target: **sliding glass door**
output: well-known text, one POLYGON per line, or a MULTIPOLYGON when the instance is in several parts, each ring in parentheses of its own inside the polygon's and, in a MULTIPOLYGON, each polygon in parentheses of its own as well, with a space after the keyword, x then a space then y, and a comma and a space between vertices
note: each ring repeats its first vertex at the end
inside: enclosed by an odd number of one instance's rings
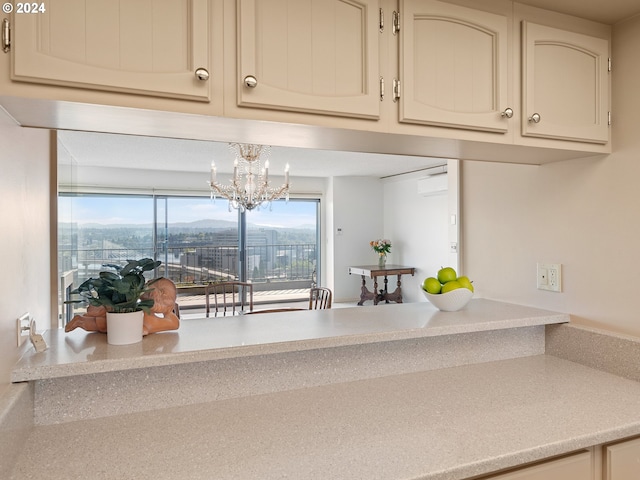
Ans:
POLYGON ((61 273, 73 271, 75 285, 98 273, 104 264, 124 264, 126 259, 135 259, 153 256, 153 245, 154 231, 153 220, 154 198, 149 196, 109 195, 60 195, 58 201, 58 268, 61 273))
POLYGON ((301 284, 309 284, 309 281, 317 282, 319 259, 319 201, 298 199, 287 202, 283 200, 272 202, 271 208, 246 212, 247 224, 247 278, 254 283, 276 283, 286 280, 292 285, 301 284))
POLYGON ((229 212, 226 202, 213 202, 207 197, 183 197, 165 196, 156 198, 156 203, 166 204, 166 217, 163 231, 158 233, 158 259, 163 261, 163 275, 171 279, 178 285, 190 285, 207 283, 237 278, 238 265, 238 216, 236 211, 229 212))

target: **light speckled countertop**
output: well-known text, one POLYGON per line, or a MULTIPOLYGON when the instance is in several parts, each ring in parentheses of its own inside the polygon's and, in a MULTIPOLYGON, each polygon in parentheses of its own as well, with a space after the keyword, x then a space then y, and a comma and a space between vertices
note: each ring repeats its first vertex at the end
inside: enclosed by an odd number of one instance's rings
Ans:
POLYGON ((267 394, 209 403, 35 428, 14 470, 13 480, 37 478, 58 479, 174 479, 259 480, 278 479, 406 480, 411 479, 458 480, 633 435, 640 434, 640 384, 548 355, 528 357, 267 394))
POLYGON ((568 315, 535 308, 475 298, 463 310, 456 312, 441 312, 427 302, 395 304, 311 311, 298 311, 190 320, 182 321, 178 331, 158 333, 145 337, 141 343, 127 346, 111 346, 106 344, 106 334, 90 333, 78 329, 67 334, 61 330, 46 331, 44 335, 49 347, 44 353, 36 354, 31 348, 18 363, 12 372, 12 381, 16 382, 189 363, 229 358, 234 358, 399 340, 561 323, 570 321, 568 315))
MULTIPOLYGON (((640 384, 546 354, 533 356, 399 374, 397 368, 383 376, 334 382, 210 401, 225 384, 217 377, 209 377, 203 402, 152 410, 71 421, 54 425, 36 424, 15 464, 12 480, 40 479, 219 479, 223 480, 282 479, 406 480, 410 479, 459 480, 640 433, 640 384)), ((37 397, 60 383, 64 393, 62 404, 75 405, 64 380, 84 379, 80 396, 109 390, 112 372, 127 380, 136 396, 156 391, 161 370, 144 368, 188 365, 190 369, 214 360, 251 359, 261 363, 282 353, 319 352, 326 348, 394 344, 400 348, 419 339, 447 338, 456 344, 457 337, 480 342, 484 333, 520 332, 526 345, 545 333, 543 325, 568 323, 569 315, 476 298, 461 312, 440 312, 428 303, 380 305, 319 311, 305 311, 183 321, 179 331, 151 335, 135 346, 108 346, 104 334, 54 331, 44 333, 50 348, 44 353, 27 352, 13 371, 13 381, 37 381, 36 404, 53 400, 37 397), (135 375, 153 371, 148 384, 138 384, 135 375)), ((116 402, 125 392, 119 390, 103 401, 116 402)), ((300 366, 286 363, 278 364, 298 372, 300 366)), ((172 388, 179 379, 162 377, 172 388)), ((433 355, 434 350, 426 349, 415 354, 433 355)), ((313 367, 303 375, 317 374, 313 367)))

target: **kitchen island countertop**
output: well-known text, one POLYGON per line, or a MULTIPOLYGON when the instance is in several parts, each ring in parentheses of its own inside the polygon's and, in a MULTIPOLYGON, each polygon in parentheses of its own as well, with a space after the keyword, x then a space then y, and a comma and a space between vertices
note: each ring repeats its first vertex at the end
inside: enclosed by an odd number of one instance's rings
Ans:
POLYGON ((427 302, 339 308, 325 310, 303 311, 182 320, 179 330, 147 335, 140 344, 121 346, 107 345, 105 334, 84 331, 79 329, 66 333, 62 330, 48 330, 43 335, 50 348, 39 354, 29 349, 12 371, 12 381, 17 382, 172 365, 291 352, 439 336, 565 323, 569 321, 569 315, 536 308, 483 299, 473 299, 464 309, 457 312, 441 312, 427 302))

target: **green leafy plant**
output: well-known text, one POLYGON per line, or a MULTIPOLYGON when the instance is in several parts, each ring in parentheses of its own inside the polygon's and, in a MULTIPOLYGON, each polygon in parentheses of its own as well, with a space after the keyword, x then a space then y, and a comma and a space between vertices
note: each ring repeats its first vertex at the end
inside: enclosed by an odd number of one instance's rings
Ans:
POLYGON ((148 258, 138 260, 127 260, 127 264, 123 266, 112 264, 106 264, 102 266, 111 268, 116 271, 101 271, 98 278, 89 278, 70 293, 80 295, 84 299, 71 301, 68 303, 87 302, 93 306, 104 306, 108 312, 124 313, 142 310, 149 312, 154 304, 153 299, 140 300, 141 295, 150 290, 147 286, 144 272, 157 268, 162 263, 148 258))

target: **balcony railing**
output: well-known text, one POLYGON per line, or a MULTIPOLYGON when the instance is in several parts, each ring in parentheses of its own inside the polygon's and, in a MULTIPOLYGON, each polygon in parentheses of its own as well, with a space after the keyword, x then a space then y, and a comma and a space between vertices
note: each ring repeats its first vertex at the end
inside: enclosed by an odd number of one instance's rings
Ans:
MULTIPOLYGON (((127 259, 152 258, 163 261, 155 275, 169 278, 178 285, 199 284, 238 279, 239 251, 237 245, 223 245, 202 247, 174 247, 155 249, 90 248, 59 251, 60 271, 76 270, 78 276, 73 281, 77 285, 89 278, 97 276, 105 264, 125 265, 127 259)), ((317 253, 315 244, 272 244, 247 246, 246 256, 248 280, 255 284, 255 290, 306 288, 310 286, 315 279, 317 253)))

